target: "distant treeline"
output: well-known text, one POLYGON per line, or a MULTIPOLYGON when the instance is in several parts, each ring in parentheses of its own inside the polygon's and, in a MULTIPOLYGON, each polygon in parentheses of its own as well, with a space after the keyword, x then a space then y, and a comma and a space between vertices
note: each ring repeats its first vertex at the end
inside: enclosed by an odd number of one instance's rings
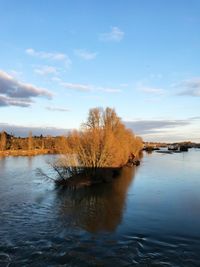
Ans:
POLYGON ((60 152, 64 149, 66 141, 66 137, 62 136, 53 137, 51 136, 45 136, 45 137, 41 135, 39 136, 33 136, 31 132, 30 132, 28 137, 24 138, 20 137, 16 137, 13 135, 7 133, 7 132, 4 131, 0 133, 0 151, 21 150, 25 150, 29 151, 34 150, 48 150, 53 153, 60 152))
POLYGON ((193 142, 189 141, 182 141, 178 142, 172 143, 167 142, 169 143, 159 142, 144 142, 144 149, 145 147, 148 148, 159 148, 173 146, 186 146, 188 148, 198 148, 200 147, 200 143, 193 142))
MULTIPOLYGON (((3 130, 0 134, 0 151, 27 150, 25 151, 38 150, 49 150, 49 152, 54 153, 62 153, 68 150, 69 144, 71 140, 72 135, 71 134, 67 137, 68 136, 55 136, 57 137, 49 136, 42 136, 44 135, 37 136, 33 136, 31 132, 30 132, 28 137, 15 137, 14 135, 10 134, 3 130)), ((170 143, 148 142, 144 142, 144 147, 153 147, 157 148, 162 147, 167 147, 170 145, 187 145, 188 148, 195 147, 200 147, 200 143, 196 143, 189 141, 184 141, 186 142, 170 143)))

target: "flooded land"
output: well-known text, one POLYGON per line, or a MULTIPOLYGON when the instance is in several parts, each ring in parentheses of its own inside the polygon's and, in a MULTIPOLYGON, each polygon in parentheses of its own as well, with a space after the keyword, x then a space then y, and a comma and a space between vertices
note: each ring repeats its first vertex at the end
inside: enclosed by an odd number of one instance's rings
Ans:
POLYGON ((104 183, 74 190, 67 189, 60 190, 55 188, 54 184, 36 175, 36 169, 41 168, 46 172, 50 171, 47 162, 58 156, 44 155, 32 157, 5 157, 0 159, 0 266, 89 266, 187 266, 199 266, 200 258, 200 175, 200 149, 191 149, 185 153, 163 154, 154 152, 150 154, 144 154, 139 167, 125 167, 120 176, 110 183, 104 183))

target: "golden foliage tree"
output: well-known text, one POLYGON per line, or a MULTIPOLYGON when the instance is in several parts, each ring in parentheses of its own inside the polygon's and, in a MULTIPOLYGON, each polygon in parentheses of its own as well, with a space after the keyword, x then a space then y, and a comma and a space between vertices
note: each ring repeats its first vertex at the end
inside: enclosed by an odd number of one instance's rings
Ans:
POLYGON ((7 142, 7 137, 5 132, 3 131, 1 134, 0 138, 1 137, 0 141, 1 139, 0 144, 0 148, 2 151, 6 150, 7 142))
POLYGON ((94 108, 89 111, 87 122, 83 124, 82 128, 80 132, 75 131, 70 134, 67 139, 68 144, 68 148, 67 153, 76 155, 77 160, 75 164, 79 164, 80 166, 93 168, 114 167, 120 167, 126 164, 130 156, 131 155, 137 157, 139 152, 142 148, 142 140, 138 137, 133 134, 131 130, 127 129, 120 119, 117 115, 114 109, 108 108, 104 110, 99 108, 94 108))
POLYGON ((28 140, 28 150, 32 150, 33 148, 33 140, 32 133, 30 130, 28 140))

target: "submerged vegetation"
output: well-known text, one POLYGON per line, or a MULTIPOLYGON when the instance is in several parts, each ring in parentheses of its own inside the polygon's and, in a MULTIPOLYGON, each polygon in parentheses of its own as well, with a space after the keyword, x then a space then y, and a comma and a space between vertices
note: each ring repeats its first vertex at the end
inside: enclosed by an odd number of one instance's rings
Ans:
POLYGON ((62 154, 66 154, 52 164, 53 169, 56 173, 56 183, 60 185, 72 185, 83 182, 84 184, 88 184, 108 180, 119 173, 121 168, 127 164, 132 165, 138 164, 139 154, 143 147, 142 139, 134 134, 131 130, 126 128, 119 117, 117 115, 114 109, 108 108, 104 110, 99 108, 94 108, 89 111, 88 119, 82 126, 80 131, 72 131, 63 141, 63 149, 62 154))

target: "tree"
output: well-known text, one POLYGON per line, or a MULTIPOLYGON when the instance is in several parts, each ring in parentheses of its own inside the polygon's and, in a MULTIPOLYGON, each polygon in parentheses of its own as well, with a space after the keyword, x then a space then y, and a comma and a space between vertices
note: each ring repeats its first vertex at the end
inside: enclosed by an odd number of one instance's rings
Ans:
POLYGON ((33 140, 32 133, 30 130, 28 140, 28 150, 32 150, 33 148, 33 140))
POLYGON ((58 152, 63 154, 68 153, 68 145, 66 136, 61 136, 57 138, 56 145, 56 149, 58 152))
POLYGON ((126 128, 119 117, 117 115, 114 109, 108 108, 104 110, 99 108, 94 108, 89 111, 87 122, 83 124, 82 130, 79 132, 74 132, 68 136, 68 152, 77 155, 78 162, 81 166, 93 168, 112 167, 120 167, 126 164, 131 154, 137 157, 139 152, 142 148, 142 143, 141 139, 135 136, 132 131, 126 128))
POLYGON ((101 127, 102 123, 102 109, 100 108, 94 108, 95 109, 91 109, 89 112, 88 118, 86 123, 84 124, 82 125, 91 129, 99 129, 101 127))
POLYGON ((2 131, 1 136, 1 140, 0 147, 2 151, 6 150, 7 144, 7 136, 5 131, 2 131))

